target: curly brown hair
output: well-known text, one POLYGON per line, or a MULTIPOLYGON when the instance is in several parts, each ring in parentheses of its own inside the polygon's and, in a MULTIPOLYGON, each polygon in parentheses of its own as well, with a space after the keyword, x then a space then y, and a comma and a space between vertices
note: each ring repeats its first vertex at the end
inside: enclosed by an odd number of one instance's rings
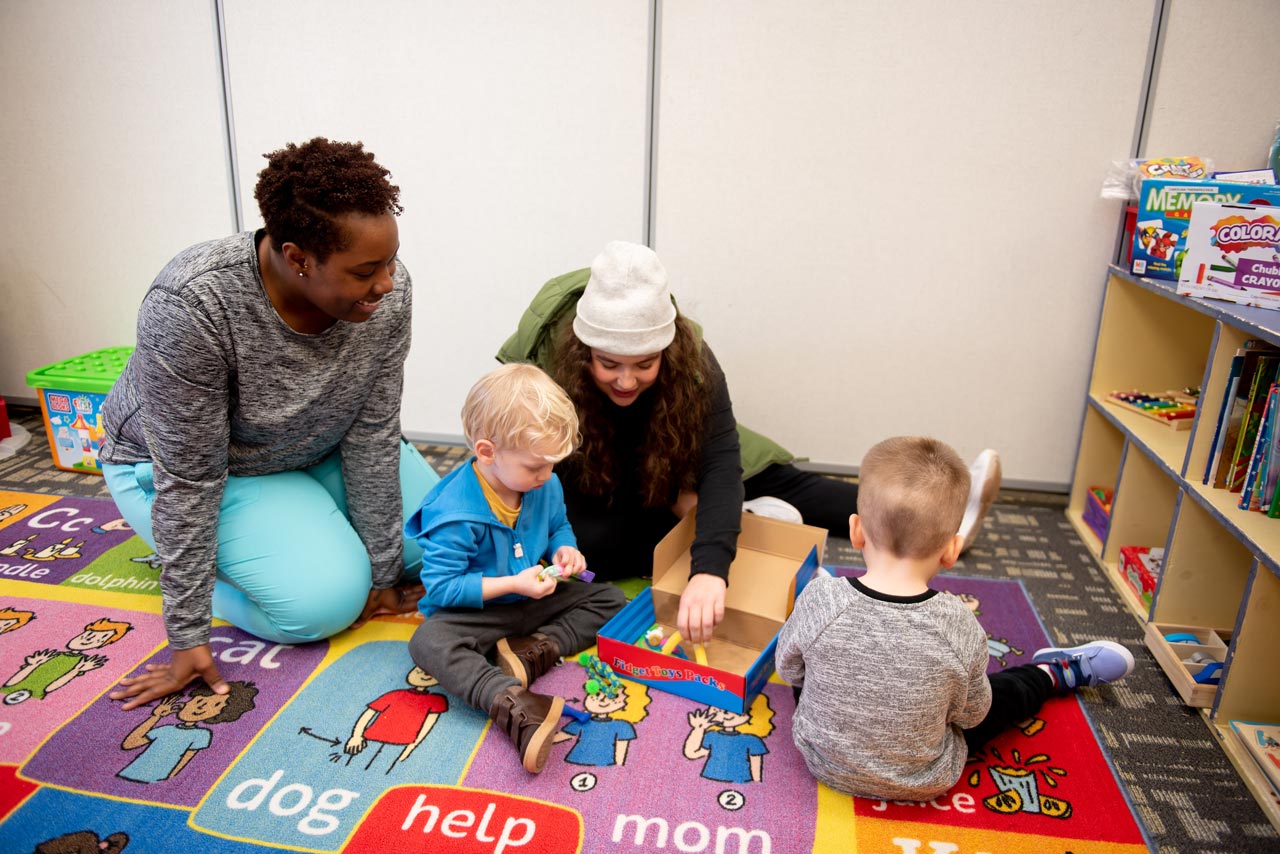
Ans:
MULTIPOLYGON (((205 720, 205 723, 211 724, 236 721, 243 715, 255 708, 255 699, 259 690, 253 682, 239 681, 232 681, 227 683, 229 689, 227 702, 223 709, 216 715, 205 720)), ((215 693, 211 687, 206 684, 199 684, 192 688, 189 693, 192 697, 211 696, 215 693)))
MULTIPOLYGON (((696 489, 708 407, 704 381, 710 376, 710 365, 693 325, 683 316, 677 316, 675 337, 664 351, 656 382, 645 394, 650 411, 649 424, 637 453, 641 461, 641 486, 643 505, 650 507, 671 506, 680 491, 696 489)), ((597 387, 591 375, 591 350, 575 336, 572 328, 573 312, 567 312, 556 329, 551 374, 577 406, 582 443, 556 470, 563 477, 570 478, 583 493, 610 500, 619 482, 618 461, 614 423, 607 410, 614 405, 597 387)))
POLYGON ((331 255, 346 248, 348 237, 336 218, 353 213, 372 215, 400 214, 399 188, 388 181, 389 171, 376 162, 372 153, 364 150, 362 142, 346 143, 317 137, 299 145, 290 143, 284 148, 265 154, 269 164, 259 173, 255 194, 272 245, 278 252, 284 243, 291 242, 314 255, 321 264, 331 255))

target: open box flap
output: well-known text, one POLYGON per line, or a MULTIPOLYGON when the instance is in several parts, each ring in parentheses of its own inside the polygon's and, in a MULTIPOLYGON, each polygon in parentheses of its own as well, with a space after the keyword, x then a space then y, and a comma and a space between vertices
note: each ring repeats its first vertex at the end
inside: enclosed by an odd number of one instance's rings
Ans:
MULTIPOLYGON (((736 557, 731 565, 725 603, 726 615, 723 632, 746 642, 762 637, 766 640, 776 632, 791 610, 795 596, 821 564, 827 533, 825 529, 743 513, 736 557)), ((689 549, 693 542, 696 523, 696 510, 682 520, 655 548, 652 590, 655 610, 660 620, 674 623, 679 598, 687 585, 691 564, 689 549)))

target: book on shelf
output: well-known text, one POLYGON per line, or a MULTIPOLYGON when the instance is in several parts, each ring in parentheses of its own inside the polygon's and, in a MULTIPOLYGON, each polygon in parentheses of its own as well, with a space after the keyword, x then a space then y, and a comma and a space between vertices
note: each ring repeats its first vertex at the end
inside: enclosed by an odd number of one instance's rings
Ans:
POLYGON ((1264 495, 1268 496, 1268 501, 1266 505, 1260 508, 1269 518, 1280 518, 1280 438, 1276 438, 1280 432, 1280 428, 1273 428, 1272 458, 1267 477, 1267 481, 1264 487, 1264 495))
POLYGON ((1257 511, 1261 508, 1266 467, 1269 463, 1269 457, 1276 418, 1276 400, 1280 384, 1273 382, 1268 388, 1255 442, 1250 454, 1250 458, 1241 495, 1237 505, 1239 509, 1257 511))
POLYGON ((1229 723, 1235 735, 1270 784, 1275 795, 1280 798, 1280 723, 1271 723, 1231 719, 1229 723))
MULTIPOLYGON (((1252 509, 1268 514, 1275 501, 1277 486, 1280 482, 1280 391, 1274 391, 1277 396, 1272 415, 1273 424, 1271 429, 1267 447, 1264 453, 1262 467, 1258 474, 1259 500, 1252 509)), ((1280 383, 1275 383, 1273 389, 1280 389, 1280 383)))
POLYGON ((1214 475, 1218 471, 1224 445, 1238 435, 1242 412, 1234 407, 1244 359, 1244 350, 1239 350, 1232 358, 1226 389, 1220 409, 1212 445, 1203 480, 1204 485, 1220 486, 1214 475))
POLYGON ((1280 360, 1280 355, 1273 351, 1260 351, 1251 372, 1249 372, 1250 353, 1246 353, 1246 360, 1241 376, 1241 382, 1238 392, 1244 389, 1246 373, 1249 373, 1248 391, 1237 441, 1229 462, 1224 486, 1229 492, 1238 493, 1242 491, 1252 452, 1255 445, 1262 414, 1270 385, 1275 381, 1280 360))

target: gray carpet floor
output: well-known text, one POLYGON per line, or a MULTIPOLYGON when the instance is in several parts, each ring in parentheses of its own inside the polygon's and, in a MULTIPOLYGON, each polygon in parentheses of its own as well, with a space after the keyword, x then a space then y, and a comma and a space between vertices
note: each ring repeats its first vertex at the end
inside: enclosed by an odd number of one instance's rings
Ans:
MULTIPOLYGON (((1100 637, 1120 642, 1134 653, 1137 670, 1121 683, 1082 690, 1080 696, 1155 851, 1164 854, 1249 854, 1280 851, 1280 837, 1249 793, 1198 712, 1183 705, 1163 671, 1142 643, 1142 625, 1126 607, 1065 518, 1065 495, 1001 491, 978 541, 952 572, 970 577, 1016 579, 1024 584, 1054 643, 1069 646, 1100 637)), ((10 417, 33 433, 31 442, 14 457, 0 461, 0 489, 40 493, 110 497, 100 476, 64 472, 54 467, 39 411, 10 405, 10 417)), ((445 474, 466 458, 466 449, 436 445, 417 446, 436 471, 445 474)), ((861 557, 847 539, 831 539, 824 563, 834 566, 861 566, 861 557)))

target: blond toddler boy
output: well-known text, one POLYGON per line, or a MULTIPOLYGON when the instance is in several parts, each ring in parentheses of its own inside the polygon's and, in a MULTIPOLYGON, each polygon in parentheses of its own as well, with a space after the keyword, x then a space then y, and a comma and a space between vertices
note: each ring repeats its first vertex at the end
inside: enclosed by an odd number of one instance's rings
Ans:
POLYGON ((627 602, 621 590, 611 585, 567 581, 587 568, 566 515, 561 485, 551 468, 571 452, 579 438, 576 410, 562 390, 541 369, 529 364, 508 364, 481 378, 468 394, 462 412, 464 436, 473 456, 433 487, 405 524, 405 532, 423 547, 421 611, 426 619, 410 639, 409 650, 416 665, 436 678, 446 691, 488 714, 516 746, 523 768, 535 774, 544 768, 564 704, 563 698, 534 693, 528 686, 566 655, 594 645, 597 630, 627 602), (558 577, 544 570, 544 565, 558 566, 558 577))

